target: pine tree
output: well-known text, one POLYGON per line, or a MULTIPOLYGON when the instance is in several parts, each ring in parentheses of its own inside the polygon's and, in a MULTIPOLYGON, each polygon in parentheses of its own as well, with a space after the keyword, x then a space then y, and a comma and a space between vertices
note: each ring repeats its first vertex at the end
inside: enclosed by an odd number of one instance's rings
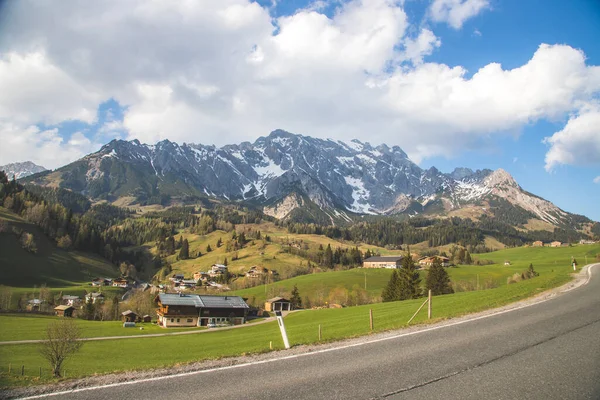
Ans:
POLYGON ((218 239, 216 244, 217 248, 221 246, 222 245, 222 241, 220 237, 219 239, 218 239))
POLYGON ((225 257, 223 263, 224 266, 228 266, 228 262, 227 257, 225 257))
POLYGON ((465 264, 469 265, 473 264, 472 258, 470 253, 467 250, 465 257, 465 264))
POLYGON ((450 280, 449 276, 447 272, 442 265, 439 258, 435 257, 434 261, 429 270, 427 275, 426 282, 426 288, 432 291, 432 295, 437 295, 453 293, 454 292, 450 284, 450 280))
POLYGON ((324 265, 329 268, 333 268, 334 265, 333 254, 330 244, 329 243, 326 249, 325 248, 324 259, 324 265))
POLYGON ((298 285, 294 285, 294 286, 291 293, 291 299, 290 299, 293 308, 300 308, 302 305, 302 300, 299 293, 297 286, 298 285))
POLYGON ((208 253, 212 251, 212 249, 209 243, 206 248, 206 252, 208 253))
POLYGON ((382 301, 387 302, 400 300, 399 281, 398 270, 394 269, 389 281, 388 282, 387 286, 383 289, 382 294, 382 301))
POLYGON ((179 253, 179 259, 181 260, 185 260, 189 259, 189 243, 187 239, 184 239, 179 253))
POLYGON ((421 281, 420 276, 417 270, 409 250, 407 256, 402 259, 402 266, 398 274, 399 282, 399 300, 413 299, 420 297, 421 293, 420 283, 421 281))

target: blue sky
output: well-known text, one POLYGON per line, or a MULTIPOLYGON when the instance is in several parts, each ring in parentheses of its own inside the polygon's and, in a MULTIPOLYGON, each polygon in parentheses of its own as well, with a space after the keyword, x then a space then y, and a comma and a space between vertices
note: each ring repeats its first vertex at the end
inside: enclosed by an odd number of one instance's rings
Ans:
POLYGON ((600 2, 593 0, 506 0, 359 0, 299 1, 200 0, 186 4, 106 1, 96 4, 84 1, 36 2, 35 8, 25 0, 0 6, 0 140, 11 145, 0 148, 0 163, 29 160, 54 169, 97 149, 113 138, 138 139, 149 144, 167 138, 174 141, 222 145, 255 139, 279 128, 306 135, 400 145, 421 167, 435 166, 445 173, 460 167, 506 169, 525 189, 554 202, 562 208, 600 221, 600 104, 600 2))

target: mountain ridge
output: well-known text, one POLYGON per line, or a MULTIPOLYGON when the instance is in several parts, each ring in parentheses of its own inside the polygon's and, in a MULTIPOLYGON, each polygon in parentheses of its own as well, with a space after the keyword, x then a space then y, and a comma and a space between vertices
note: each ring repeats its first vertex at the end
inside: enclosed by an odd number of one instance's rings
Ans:
POLYGON ((174 199, 185 201, 200 197, 250 203, 279 218, 285 218, 296 208, 313 203, 330 217, 333 222, 351 219, 348 215, 445 214, 469 205, 484 206, 489 198, 501 198, 547 223, 557 226, 571 223, 572 215, 560 209, 548 201, 524 191, 506 170, 473 170, 459 167, 450 173, 442 173, 434 167, 423 169, 413 162, 399 146, 373 145, 367 142, 320 139, 275 129, 270 135, 258 137, 254 143, 246 142, 219 147, 199 144, 178 144, 165 139, 151 146, 137 141, 113 140, 99 150, 53 172, 34 176, 32 182, 43 185, 54 184, 83 194, 93 199, 113 200, 128 196, 138 204, 167 203, 174 199))

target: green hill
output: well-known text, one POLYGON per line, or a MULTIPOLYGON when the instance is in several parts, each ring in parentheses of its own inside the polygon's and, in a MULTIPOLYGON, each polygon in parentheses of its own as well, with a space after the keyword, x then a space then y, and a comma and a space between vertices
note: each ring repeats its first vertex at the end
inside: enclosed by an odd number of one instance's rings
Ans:
POLYGON ((77 251, 68 251, 57 248, 55 244, 44 235, 38 227, 27 222, 7 209, 0 207, 0 255, 0 284, 9 286, 30 288, 36 285, 45 284, 50 287, 59 287, 78 286, 91 280, 91 278, 99 276, 114 277, 118 275, 118 270, 109 262, 97 256, 77 251), (35 254, 24 250, 15 231, 29 233, 33 235, 37 250, 35 254))

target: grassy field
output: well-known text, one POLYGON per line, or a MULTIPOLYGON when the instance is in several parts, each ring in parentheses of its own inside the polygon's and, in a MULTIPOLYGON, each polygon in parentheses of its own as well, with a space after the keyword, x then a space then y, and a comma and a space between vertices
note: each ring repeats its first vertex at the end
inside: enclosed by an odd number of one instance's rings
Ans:
MULTIPOLYGON (((536 270, 542 268, 546 276, 554 276, 558 279, 568 279, 568 272, 572 270, 570 265, 571 257, 575 257, 581 265, 586 263, 586 257, 590 261, 595 259, 597 253, 600 253, 600 245, 591 245, 556 248, 529 248, 525 247, 501 250, 495 252, 476 255, 477 258, 493 260, 495 264, 482 266, 472 265, 462 265, 447 269, 451 279, 458 287, 486 288, 505 286, 508 278, 527 269, 531 262, 536 270), (505 266, 504 261, 509 261, 511 265, 505 266)), ((342 287, 350 291, 355 285, 364 288, 366 279, 366 287, 370 296, 379 296, 388 281, 392 270, 368 269, 353 269, 344 271, 333 271, 301 276, 273 283, 235 291, 230 293, 247 298, 256 305, 261 304, 267 299, 276 296, 289 296, 295 284, 302 298, 309 297, 313 302, 319 298, 326 298, 331 290, 338 287, 342 287)), ((427 271, 420 270, 421 278, 424 283, 427 271)))
MULTIPOLYGON (((198 335, 152 338, 142 338, 85 343, 80 352, 66 363, 68 377, 80 376, 117 371, 151 368, 235 355, 268 351, 270 340, 276 348, 283 348, 276 322, 258 325, 250 325, 241 329, 226 331, 212 331, 198 335)), ((502 265, 481 267, 473 266, 451 269, 455 279, 486 278, 495 272, 499 287, 493 289, 465 292, 433 297, 433 320, 449 318, 504 305, 533 295, 568 281, 572 270, 570 263, 571 256, 576 257, 580 265, 585 264, 585 256, 591 263, 600 251, 600 245, 567 248, 527 248, 509 249, 487 254, 485 258, 493 259, 501 263, 509 259, 512 264, 509 268, 502 265), (515 271, 523 270, 532 262, 541 276, 518 283, 508 285, 505 278, 515 271)), ((294 312, 285 318, 291 345, 317 342, 318 325, 322 324, 323 340, 328 341, 369 334, 369 308, 374 312, 375 332, 403 327, 423 300, 417 299, 400 302, 382 303, 339 309, 326 309, 294 312)), ((38 382, 37 374, 39 366, 46 367, 37 350, 37 345, 0 346, 0 386, 22 385, 38 382), (8 362, 15 366, 25 365, 27 377, 23 378, 7 375, 8 362)), ((425 323, 426 314, 422 313, 416 318, 415 323, 425 323)), ((41 381, 52 381, 46 374, 41 381)), ((0 317, 0 324, 4 326, 4 317, 0 317)))
MULTIPOLYGON (((53 316, 28 314, 7 314, 0 316, 0 341, 34 340, 43 338, 48 323, 56 320, 57 318, 53 316)), ((74 319, 81 331, 81 335, 86 338, 116 336, 136 336, 160 333, 168 333, 195 330, 203 330, 206 328, 178 328, 166 330, 151 323, 138 323, 136 328, 123 328, 121 321, 102 321, 104 322, 74 319), (141 327, 145 328, 142 330, 138 329, 141 327)))
POLYGON ((95 255, 74 251, 65 251, 58 248, 34 225, 28 223, 15 214, 0 206, 0 220, 7 224, 9 230, 15 227, 34 235, 38 250, 36 254, 29 253, 22 248, 15 234, 9 231, 0 233, 0 284, 8 286, 23 288, 32 288, 44 284, 48 286, 61 288, 79 286, 97 276, 114 277, 118 275, 117 269, 107 261, 95 255))

